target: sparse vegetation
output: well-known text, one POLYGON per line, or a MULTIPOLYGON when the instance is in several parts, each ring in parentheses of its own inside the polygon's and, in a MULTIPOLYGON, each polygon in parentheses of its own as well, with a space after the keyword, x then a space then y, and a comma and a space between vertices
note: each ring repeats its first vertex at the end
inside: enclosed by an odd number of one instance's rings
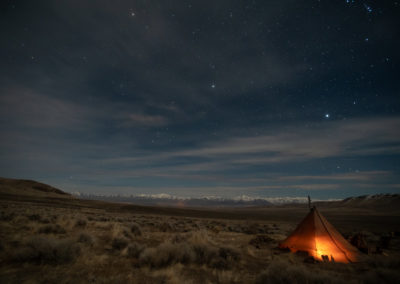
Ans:
POLYGON ((94 241, 91 235, 87 233, 81 233, 78 237, 77 241, 80 243, 83 243, 88 245, 91 246, 94 244, 94 241))
POLYGON ((142 234, 141 230, 139 225, 135 223, 133 223, 132 225, 131 223, 130 229, 131 233, 132 233, 136 236, 141 236, 142 234))
POLYGON ((185 264, 191 263, 195 260, 195 255, 192 249, 186 244, 182 244, 178 245, 167 242, 160 245, 158 247, 148 248, 143 251, 140 256, 140 261, 142 264, 151 266, 153 268, 162 268, 174 264, 178 263, 185 264))
POLYGON ((39 228, 38 232, 42 234, 65 234, 66 232, 66 230, 64 228, 57 224, 53 225, 45 225, 39 228))
POLYGON ((299 284, 336 283, 349 283, 341 279, 341 276, 329 271, 325 271, 321 269, 316 270, 315 268, 308 267, 300 263, 296 263, 290 262, 286 260, 280 259, 276 259, 268 265, 267 269, 260 273, 257 277, 255 282, 256 284, 273 283, 295 283, 299 284))
MULTIPOLYGON (((274 216, 274 220, 252 221, 230 218, 208 218, 184 216, 153 215, 128 211, 108 210, 102 206, 77 206, 78 200, 72 207, 65 203, 60 207, 53 203, 38 203, 33 205, 15 200, 0 200, 0 261, 2 265, 0 272, 0 282, 5 283, 38 282, 58 282, 61 274, 65 276, 64 282, 185 283, 365 283, 395 283, 399 278, 400 234, 393 232, 376 232, 376 227, 362 232, 363 242, 356 237, 359 231, 354 230, 353 221, 346 232, 346 237, 363 246, 371 253, 369 261, 365 263, 344 265, 339 263, 321 263, 309 260, 305 255, 290 253, 275 249, 278 242, 294 229, 298 221, 295 217, 287 215, 287 221, 279 222, 275 220, 279 215, 271 211, 274 216), (28 272, 21 273, 21 267, 28 272)), ((359 227, 364 229, 367 222, 360 222, 359 227)))
POLYGON ((121 250, 127 247, 129 243, 127 239, 122 237, 117 237, 112 240, 112 248, 116 250, 121 250))
POLYGON ((138 243, 134 242, 127 247, 127 257, 132 258, 139 258, 139 257, 145 248, 144 246, 138 243))
POLYGON ((41 216, 38 214, 32 214, 27 216, 29 220, 34 221, 39 221, 41 220, 41 216))
POLYGON ((78 219, 77 221, 76 219, 75 226, 78 227, 85 227, 87 225, 87 221, 84 219, 78 219))
POLYGON ((59 240, 50 238, 38 237, 32 237, 26 242, 25 246, 15 251, 12 256, 12 259, 18 262, 32 262, 38 264, 49 264, 53 265, 62 264, 68 263, 72 261, 78 256, 80 251, 80 246, 76 245, 74 241, 66 239, 64 240, 59 240))

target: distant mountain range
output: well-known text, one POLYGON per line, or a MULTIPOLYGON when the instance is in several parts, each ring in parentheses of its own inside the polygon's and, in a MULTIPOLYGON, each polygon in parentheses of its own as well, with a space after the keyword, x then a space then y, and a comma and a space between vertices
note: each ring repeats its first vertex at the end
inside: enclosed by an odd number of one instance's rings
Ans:
POLYGON ((286 204, 303 204, 307 202, 307 197, 283 197, 255 198, 244 195, 232 198, 226 198, 213 196, 197 197, 178 197, 165 194, 157 194, 147 195, 143 194, 139 195, 103 195, 89 194, 73 193, 76 197, 84 199, 90 199, 114 202, 119 202, 136 204, 141 205, 151 205, 181 207, 242 207, 255 206, 259 207, 286 204))
POLYGON ((354 207, 367 208, 365 207, 371 208, 373 207, 377 209, 381 208, 388 209, 400 209, 400 194, 378 194, 376 195, 367 195, 355 197, 350 197, 345 199, 340 202, 340 205, 348 207, 349 206, 354 207))
MULTIPOLYGON (((75 198, 113 202, 134 204, 139 205, 160 206, 173 207, 263 207, 281 205, 303 205, 307 203, 307 197, 279 197, 255 198, 244 195, 233 198, 225 198, 212 196, 185 198, 173 196, 168 194, 136 195, 106 195, 84 194, 77 192, 70 194, 49 185, 30 180, 24 180, 0 178, 0 194, 33 196, 40 197, 75 198)), ((395 209, 400 208, 400 194, 378 194, 376 195, 367 195, 355 197, 351 197, 341 200, 313 200, 314 205, 326 207, 344 207, 384 209, 395 209)))

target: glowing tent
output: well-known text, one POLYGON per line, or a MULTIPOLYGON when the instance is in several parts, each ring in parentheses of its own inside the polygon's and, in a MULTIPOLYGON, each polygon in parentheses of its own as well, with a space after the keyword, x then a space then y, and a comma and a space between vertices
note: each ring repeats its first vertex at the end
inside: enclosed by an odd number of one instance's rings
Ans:
POLYGON ((318 211, 314 206, 310 212, 298 226, 292 234, 285 240, 279 244, 279 248, 288 248, 293 252, 304 251, 318 260, 327 261, 344 262, 344 263, 361 261, 362 256, 358 249, 352 246, 318 211))

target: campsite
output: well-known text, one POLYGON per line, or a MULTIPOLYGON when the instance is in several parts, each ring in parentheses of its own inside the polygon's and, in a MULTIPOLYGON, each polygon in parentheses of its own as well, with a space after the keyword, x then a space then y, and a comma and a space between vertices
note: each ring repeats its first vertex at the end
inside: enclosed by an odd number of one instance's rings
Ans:
POLYGON ((399 196, 386 197, 374 203, 367 207, 357 207, 358 198, 351 204, 347 201, 343 203, 316 203, 317 209, 310 210, 307 204, 233 209, 186 208, 147 206, 78 199, 46 185, 33 182, 1 179, 0 188, 0 232, 1 236, 0 251, 0 283, 220 283, 395 283, 399 278, 400 252, 399 219, 400 213, 396 206, 399 196), (331 250, 328 261, 304 252, 304 248, 308 243, 301 242, 307 234, 332 238, 343 249, 353 237, 361 234, 369 249, 368 254, 352 246, 344 248, 352 261, 342 261, 335 250, 331 250), (279 248, 278 245, 301 248, 295 253, 279 248), (356 255, 365 259, 354 259, 356 255))
POLYGON ((53 284, 99 283, 174 284, 229 284, 400 283, 400 1, 344 0, 340 1, 248 0, 39 0, 0 0, 0 283, 53 284))

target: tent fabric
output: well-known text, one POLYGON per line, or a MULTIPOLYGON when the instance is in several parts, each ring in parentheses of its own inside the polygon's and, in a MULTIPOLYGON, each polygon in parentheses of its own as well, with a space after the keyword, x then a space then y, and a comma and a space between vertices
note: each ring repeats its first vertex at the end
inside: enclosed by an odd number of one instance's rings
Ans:
POLYGON ((281 248, 288 248, 293 252, 304 251, 318 260, 327 261, 341 262, 345 263, 361 261, 362 257, 358 249, 352 246, 319 212, 315 207, 314 207, 288 238, 278 245, 281 248))

